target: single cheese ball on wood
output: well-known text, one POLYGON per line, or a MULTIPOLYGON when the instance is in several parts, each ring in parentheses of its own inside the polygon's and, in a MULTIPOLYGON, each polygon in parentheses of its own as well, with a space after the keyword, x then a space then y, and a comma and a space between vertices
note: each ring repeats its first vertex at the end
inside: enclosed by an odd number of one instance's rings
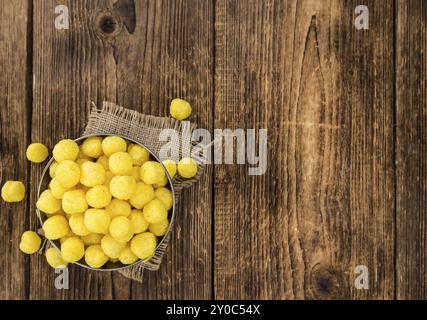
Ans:
POLYGON ((79 189, 75 190, 71 190, 64 193, 62 200, 62 208, 66 214, 71 214, 84 213, 88 208, 88 204, 86 199, 86 195, 84 191, 79 189))
POLYGON ((135 263, 138 259, 138 258, 131 250, 130 246, 128 244, 121 252, 119 256, 119 261, 122 263, 126 265, 129 265, 135 263))
POLYGON ((102 142, 102 149, 104 154, 108 157, 117 152, 125 152, 127 148, 127 144, 125 140, 123 138, 116 136, 109 136, 105 138, 104 138, 102 142))
POLYGON ((133 161, 133 165, 137 166, 141 166, 144 163, 149 160, 150 154, 146 149, 138 145, 134 144, 130 144, 128 148, 128 152, 131 157, 133 161))
POLYGON ((129 219, 123 216, 120 216, 113 218, 109 226, 109 234, 116 240, 122 242, 126 242, 130 240, 132 238, 133 234, 131 226, 131 223, 129 219))
POLYGON ((101 164, 91 162, 87 162, 83 164, 82 164, 81 168, 80 183, 88 187, 92 187, 94 186, 103 184, 105 180, 105 170, 101 164))
POLYGON ((55 198, 60 200, 68 189, 68 188, 63 187, 61 183, 56 179, 54 177, 49 184, 49 189, 50 189, 52 194, 55 198))
POLYGON ((115 240, 112 236, 107 234, 102 238, 101 242, 101 246, 105 254, 110 258, 114 259, 118 259, 122 250, 126 247, 126 243, 115 240))
POLYGON ((91 233, 85 236, 82 236, 81 239, 84 243, 87 246, 91 245, 100 244, 102 239, 104 235, 103 234, 91 233))
POLYGON ((85 254, 85 260, 86 264, 93 268, 100 268, 108 261, 108 257, 104 252, 101 246, 99 245, 92 245, 87 248, 85 254))
POLYGON ((105 211, 107 210, 99 209, 87 209, 84 216, 84 221, 85 225, 90 232, 103 234, 107 234, 108 232, 108 228, 111 220, 110 215, 105 211))
POLYGON ((102 147, 102 138, 100 137, 90 137, 86 139, 85 140, 81 146, 81 150, 83 153, 85 155, 92 158, 98 158, 103 154, 102 147))
POLYGON ((119 152, 112 154, 109 158, 109 168, 112 173, 116 175, 132 175, 133 167, 133 162, 131 157, 128 153, 124 152, 119 152))
POLYGON ((79 183, 80 179, 80 167, 76 162, 69 160, 64 160, 58 164, 55 174, 55 179, 65 188, 71 188, 75 186, 79 183))
POLYGON ((66 261, 71 263, 76 262, 83 258, 85 251, 84 244, 82 240, 76 237, 71 237, 67 239, 61 244, 61 250, 62 258, 66 261))
POLYGON ((20 181, 7 181, 3 186, 1 190, 1 195, 2 199, 6 202, 18 202, 24 199, 25 195, 25 188, 24 184, 20 181))
POLYGON ((151 224, 156 224, 161 222, 166 219, 167 219, 167 211, 165 207, 162 202, 158 199, 152 199, 145 207, 144 205, 143 211, 144 219, 151 224))
POLYGON ((57 162, 60 162, 65 160, 69 160, 74 161, 77 159, 79 152, 79 147, 75 141, 68 139, 64 139, 59 142, 55 145, 52 153, 54 158, 57 162))
POLYGON ((176 98, 177 99, 173 99, 170 105, 170 115, 174 118, 178 120, 182 120, 186 119, 191 115, 192 109, 190 103, 182 99, 176 98))
POLYGON ((89 205, 94 208, 103 208, 105 207, 111 202, 112 196, 110 192, 108 187, 104 185, 98 185, 89 189, 86 194, 86 199, 89 205))
POLYGON ((134 193, 131 197, 129 201, 134 208, 140 209, 150 201, 155 198, 155 195, 153 187, 142 182, 138 182, 134 193))
POLYGON ((72 214, 69 220, 69 225, 73 233, 79 236, 86 236, 90 234, 91 233, 87 228, 84 222, 84 216, 83 212, 78 214, 72 214))
POLYGON ((194 177, 197 173, 198 169, 196 162, 193 159, 189 158, 184 158, 179 161, 178 166, 178 172, 181 177, 186 178, 190 178, 194 177))
POLYGON ((29 161, 36 163, 40 163, 44 161, 45 161, 48 156, 48 150, 46 146, 40 143, 33 143, 28 146, 28 147, 26 151, 26 156, 29 161))
POLYGON ((154 234, 153 234, 149 232, 145 232, 140 234, 139 234, 132 238, 131 243, 131 251, 139 258, 143 260, 152 257, 155 253, 156 248, 157 244, 157 239, 154 234))
POLYGON ((41 244, 41 238, 33 231, 26 231, 22 234, 20 242, 19 247, 21 251, 27 254, 33 254, 37 252, 40 248, 41 244))
POLYGON ((165 235, 169 227, 169 220, 166 219, 166 220, 156 224, 150 224, 148 228, 148 230, 156 236, 160 237, 161 236, 165 235))
POLYGON ((67 220, 64 216, 60 215, 55 215, 51 217, 44 221, 42 228, 44 232, 46 238, 50 240, 54 240, 59 239, 67 235, 70 230, 69 225, 67 220))
POLYGON ((146 231, 148 229, 149 223, 144 219, 142 211, 134 209, 131 213, 130 215, 130 219, 132 231, 135 234, 141 233, 146 231))
POLYGON ((56 170, 59 163, 57 161, 53 161, 49 167, 49 174, 52 179, 55 178, 56 170))
POLYGON ((61 252, 60 252, 56 249, 52 247, 46 251, 45 256, 48 263, 52 268, 56 269, 61 268, 65 268, 68 264, 68 262, 63 259, 62 256, 61 252))
POLYGON ((130 204, 126 201, 118 199, 112 199, 112 201, 107 205, 106 210, 109 214, 111 218, 113 218, 119 216, 123 216, 128 217, 131 213, 131 208, 130 204))
POLYGON ((43 212, 47 214, 53 214, 57 212, 61 209, 61 200, 59 200, 55 198, 50 190, 47 190, 43 191, 38 200, 36 203, 36 207, 43 212))
POLYGON ((165 167, 168 172, 169 175, 171 179, 174 177, 177 171, 177 164, 172 160, 165 160, 161 162, 165 167))
POLYGON ((165 172, 162 165, 160 163, 153 161, 146 161, 141 167, 141 180, 146 184, 152 184, 161 183, 163 180, 165 176, 165 172))
POLYGON ((137 184, 135 180, 132 176, 117 176, 113 177, 110 183, 110 191, 113 196, 118 199, 125 200, 127 200, 131 198, 135 191, 137 186, 137 184))
POLYGON ((99 164, 100 164, 104 167, 105 171, 109 171, 109 158, 104 155, 100 157, 99 157, 97 161, 95 162, 99 164))
POLYGON ((155 195, 155 197, 161 201, 165 207, 168 212, 172 207, 173 205, 173 197, 172 193, 169 189, 162 187, 160 188, 159 188, 154 191, 155 195))

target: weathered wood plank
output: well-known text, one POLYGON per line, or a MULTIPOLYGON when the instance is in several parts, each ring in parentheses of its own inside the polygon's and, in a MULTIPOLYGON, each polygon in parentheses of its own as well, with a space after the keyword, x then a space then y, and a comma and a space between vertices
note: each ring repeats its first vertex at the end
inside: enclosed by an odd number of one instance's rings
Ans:
MULTIPOLYGON (((56 1, 35 1, 34 10, 34 102, 32 135, 34 139, 41 139, 50 146, 56 141, 64 137, 75 138, 81 134, 86 122, 90 100, 100 103, 105 99, 145 113, 167 116, 169 101, 175 97, 182 97, 192 102, 195 115, 192 119, 202 127, 210 128, 212 121, 212 57, 213 9, 210 1, 172 1, 62 1, 69 8, 71 19, 70 30, 55 30, 54 23, 56 1)), ((200 183, 183 195, 172 241, 161 269, 157 273, 146 272, 143 284, 129 280, 118 274, 97 273, 75 268, 70 269, 70 289, 65 291, 54 290, 54 273, 41 258, 32 264, 31 298, 133 299, 156 298, 196 298, 205 299, 211 297, 211 211, 210 176, 209 171, 200 183)), ((33 193, 41 170, 32 170, 33 193)))
MULTIPOLYGON (((28 1, 20 0, 19 1, 3 3, 0 7, 0 138, 0 187, 8 180, 19 180, 27 184, 29 177, 28 172, 29 164, 26 160, 25 149, 29 140, 30 102, 31 82, 30 65, 28 61, 30 36, 28 23, 32 20, 28 18, 28 1)), ((28 204, 26 200, 18 203, 5 203, 0 198, 0 233, 2 237, 0 244, 0 299, 25 299, 28 295, 27 285, 29 274, 29 260, 37 258, 25 256, 19 251, 19 242, 22 233, 29 229, 28 204)))
POLYGON ((396 85, 397 89, 396 150, 396 174, 397 180, 396 253, 397 283, 396 281, 397 299, 427 299, 427 235, 426 231, 427 215, 427 101, 427 75, 426 71, 427 61, 427 2, 419 0, 397 1, 397 24, 396 45, 397 67, 396 71, 397 79, 396 85))
POLYGON ((368 298, 389 298, 393 296, 394 267, 393 258, 394 225, 393 142, 392 128, 393 120, 393 31, 392 24, 393 10, 391 2, 368 1, 371 19, 370 30, 356 31, 353 23, 356 1, 332 1, 327 5, 318 1, 238 1, 218 0, 216 7, 215 128, 268 128, 268 170, 263 176, 248 176, 248 166, 215 166, 215 297, 220 299, 253 298, 257 299, 368 298), (371 274, 369 290, 355 290, 354 285, 354 268, 358 265, 367 265, 371 274))

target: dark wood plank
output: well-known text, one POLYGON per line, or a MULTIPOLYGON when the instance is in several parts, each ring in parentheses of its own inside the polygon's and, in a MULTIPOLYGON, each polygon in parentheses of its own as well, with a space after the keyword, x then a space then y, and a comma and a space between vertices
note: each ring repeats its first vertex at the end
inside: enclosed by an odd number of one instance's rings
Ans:
POLYGON ((391 298, 394 292, 394 257, 393 252, 394 230, 393 129, 393 28, 392 23, 393 11, 392 2, 366 1, 370 11, 370 30, 355 31, 353 19, 357 1, 332 1, 327 5, 318 1, 242 1, 218 0, 216 5, 215 128, 268 128, 268 170, 263 176, 248 176, 248 165, 215 166, 215 297, 220 299, 391 298), (357 290, 354 286, 354 268, 358 265, 368 265, 370 276, 370 290, 357 290))
MULTIPOLYGON (((82 1, 62 1, 70 9, 71 23, 69 30, 56 30, 53 24, 56 1, 36 1, 34 9, 34 102, 32 135, 34 139, 41 139, 50 146, 63 137, 75 138, 81 134, 86 123, 90 99, 100 104, 105 99, 145 113, 167 116, 169 101, 176 96, 188 99, 193 105, 194 115, 192 119, 201 127, 212 128, 212 96, 213 8, 210 1, 171 1, 82 1)), ((172 240, 160 270, 156 272, 146 272, 143 284, 129 280, 118 274, 88 272, 75 267, 70 269, 70 289, 63 291, 54 290, 54 273, 41 258, 32 264, 30 298, 132 299, 179 298, 194 298, 205 299, 211 297, 211 193, 209 189, 211 177, 209 169, 199 184, 183 194, 172 240)), ((41 170, 37 169, 32 171, 33 192, 41 170)))
MULTIPOLYGON (((8 180, 19 180, 27 184, 29 179, 28 172, 29 164, 26 160, 25 151, 28 141, 30 110, 30 102, 28 98, 31 88, 31 78, 28 60, 28 52, 30 40, 28 30, 28 1, 20 0, 19 1, 3 3, 0 7, 0 136, 0 187, 8 180)), ((19 242, 22 233, 30 228, 28 214, 28 207, 26 199, 18 203, 5 203, 0 198, 0 232, 1 236, 0 247, 0 299, 24 299, 28 297, 27 285, 29 274, 29 260, 38 258, 26 256, 19 251, 19 242)))
POLYGON ((397 135, 396 146, 397 208, 396 226, 397 282, 396 289, 398 299, 427 299, 427 233, 426 229, 427 217, 427 101, 427 75, 426 71, 427 59, 427 31, 426 27, 427 15, 427 2, 419 0, 403 1, 398 0, 397 5, 397 70, 397 118, 396 131, 397 135))

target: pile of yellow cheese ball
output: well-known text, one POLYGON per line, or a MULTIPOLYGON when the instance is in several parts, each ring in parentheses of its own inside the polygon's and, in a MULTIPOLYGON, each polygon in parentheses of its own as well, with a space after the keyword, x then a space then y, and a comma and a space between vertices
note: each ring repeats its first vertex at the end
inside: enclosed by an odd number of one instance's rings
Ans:
MULTIPOLYGON (((92 268, 101 268, 109 261, 115 262, 119 261, 126 266, 140 260, 146 260, 153 256, 158 242, 158 237, 164 236, 169 227, 168 211, 173 207, 173 194, 168 188, 168 180, 164 167, 172 179, 177 174, 184 178, 193 178, 197 173, 197 165, 192 158, 183 158, 177 164, 171 160, 163 161, 164 168, 159 162, 150 159, 150 153, 144 148, 117 136, 87 137, 79 146, 75 141, 67 139, 59 141, 53 148, 53 161, 49 168, 50 182, 48 188, 42 192, 36 203, 37 208, 46 215, 42 228, 46 239, 60 241, 60 252, 55 248, 49 248, 45 254, 48 264, 54 268, 66 267, 68 263, 83 261, 92 268)), ((1 195, 5 202, 20 202, 25 196, 25 185, 19 181, 7 181, 2 188, 1 195)), ((38 252, 42 241, 35 231, 25 231, 21 237, 20 248, 24 253, 31 254, 38 252)), ((48 158, 48 149, 42 143, 33 143, 27 149, 27 159, 38 164, 48 158)), ((174 99, 171 104, 171 115, 179 120, 187 118, 191 112, 191 107, 188 102, 180 99, 174 99)))

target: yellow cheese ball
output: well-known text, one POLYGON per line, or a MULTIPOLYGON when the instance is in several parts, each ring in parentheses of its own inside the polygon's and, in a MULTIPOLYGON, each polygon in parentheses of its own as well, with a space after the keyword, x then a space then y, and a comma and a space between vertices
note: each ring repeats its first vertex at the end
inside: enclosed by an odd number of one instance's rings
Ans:
POLYGON ((50 190, 47 190, 43 191, 38 200, 36 203, 36 207, 43 212, 47 214, 53 214, 57 212, 61 209, 61 200, 59 200, 55 198, 50 190))
POLYGON ((103 208, 105 207, 111 202, 112 196, 110 192, 108 187, 104 185, 98 185, 89 189, 86 194, 86 199, 89 205, 90 206, 94 208, 103 208))
POLYGON ((122 242, 126 242, 130 240, 132 238, 133 234, 131 226, 131 223, 129 219, 123 216, 119 216, 112 219, 109 228, 109 234, 116 240, 122 242))
POLYGON ((160 163, 153 161, 146 161, 141 167, 140 173, 142 181, 147 184, 153 184, 160 183, 164 180, 165 172, 163 167, 160 163))
POLYGON ((183 120, 187 118, 191 115, 192 109, 190 103, 182 99, 176 98, 177 99, 173 99, 170 105, 170 115, 174 118, 178 120, 183 120))
POLYGON ((177 167, 176 163, 172 160, 166 160, 162 161, 162 163, 165 167, 168 172, 169 175, 171 179, 174 177, 177 171, 177 167))
POLYGON ((26 151, 26 156, 29 161, 36 163, 40 163, 44 161, 45 161, 48 156, 48 150, 46 146, 40 143, 33 143, 28 146, 28 147, 26 151))
POLYGON ((162 181, 153 185, 154 188, 158 188, 166 186, 168 182, 168 179, 166 175, 165 175, 162 181))
POLYGON ((62 209, 68 214, 72 214, 83 213, 88 209, 88 205, 85 192, 82 190, 79 189, 75 190, 71 190, 64 193, 62 200, 62 209))
POLYGON ((155 253, 156 248, 157 244, 157 239, 154 234, 153 234, 149 232, 146 232, 139 234, 132 238, 131 243, 131 251, 139 258, 143 260, 148 258, 154 255, 155 253))
POLYGON ((166 219, 166 220, 156 224, 150 224, 148 228, 148 230, 156 236, 160 237, 161 236, 165 235, 169 227, 169 220, 166 219))
POLYGON ((50 240, 54 240, 59 239, 67 235, 70 229, 69 230, 69 225, 67 220, 64 216, 60 215, 55 215, 51 217, 44 221, 42 228, 44 232, 45 237, 50 240))
POLYGON ((80 179, 80 176, 81 172, 80 167, 76 162, 69 160, 64 160, 58 164, 57 169, 56 167, 55 177, 62 186, 66 188, 71 188, 75 186, 79 183, 80 179))
POLYGON ((173 205, 173 197, 172 193, 169 189, 163 187, 156 189, 155 192, 154 191, 156 198, 160 200, 162 202, 168 212, 172 207, 173 205))
POLYGON ((144 219, 142 211, 134 209, 131 213, 130 217, 131 227, 133 233, 136 234, 144 232, 148 229, 149 223, 144 219))
POLYGON ((148 204, 144 206, 143 211, 144 219, 151 224, 156 224, 161 222, 166 219, 167 219, 167 211, 165 207, 162 202, 158 199, 157 198, 152 200, 148 203, 148 204))
POLYGON ((133 161, 133 165, 137 166, 141 166, 144 163, 149 160, 150 154, 146 149, 138 145, 134 144, 130 144, 128 148, 128 152, 131 157, 133 161))
POLYGON ((113 196, 114 197, 118 199, 125 200, 127 200, 131 198, 135 191, 137 186, 137 184, 135 180, 132 176, 116 176, 114 177, 113 177, 110 183, 110 191, 113 196))
POLYGON ((150 201, 155 198, 155 195, 153 187, 142 182, 138 182, 134 193, 129 200, 132 206, 138 209, 140 209, 150 201))
POLYGON ((133 166, 132 173, 131 175, 134 177, 137 182, 141 180, 140 171, 140 166, 133 166))
POLYGON ((198 169, 196 162, 193 159, 189 158, 184 158, 179 161, 178 166, 178 172, 181 177, 186 178, 190 178, 194 177, 197 173, 198 169))
POLYGON ((87 246, 91 245, 100 244, 102 239, 104 235, 103 234, 91 233, 85 236, 82 236, 81 239, 84 243, 87 246))
POLYGON ((90 187, 103 184, 105 180, 105 170, 102 165, 97 163, 91 162, 87 162, 83 164, 82 164, 81 168, 80 183, 85 186, 90 187))
POLYGON ((62 258, 66 261, 71 263, 76 262, 83 258, 84 254, 85 254, 85 250, 83 241, 77 237, 71 237, 67 239, 61 244, 61 250, 62 258))
POLYGON ((25 185, 20 181, 7 181, 3 186, 1 190, 1 195, 2 199, 6 202, 18 202, 24 199, 25 195, 25 185))
POLYGON ((46 251, 45 256, 48 263, 51 267, 56 269, 59 268, 65 268, 68 264, 69 263, 62 258, 62 254, 56 249, 52 247, 46 251))
POLYGON ((109 136, 105 138, 104 138, 102 142, 102 149, 104 154, 108 157, 117 152, 125 152, 127 148, 127 144, 125 140, 123 138, 116 136, 109 136))
POLYGON ((115 175, 130 175, 132 174, 133 166, 133 162, 131 157, 128 153, 124 152, 116 152, 109 157, 109 168, 111 172, 115 175))
POLYGON ((54 198, 61 200, 62 198, 64 194, 64 193, 69 189, 62 186, 62 185, 57 179, 53 178, 49 184, 49 188, 54 198))
POLYGON ((19 246, 19 247, 21 251, 27 254, 31 254, 35 253, 40 249, 41 243, 41 238, 33 231, 26 231, 22 234, 19 246))
POLYGON ((123 216, 128 217, 131 213, 131 208, 130 204, 126 201, 118 199, 112 199, 112 201, 107 205, 106 210, 109 214, 111 218, 113 218, 119 216, 123 216))
POLYGON ((107 211, 103 209, 88 209, 85 213, 84 218, 84 222, 87 228, 90 232, 96 233, 107 234, 111 218, 107 211))
POLYGON ((109 158, 104 155, 100 157, 99 157, 97 161, 95 162, 99 164, 100 164, 104 167, 105 171, 109 171, 109 158))
POLYGON ((86 264, 93 268, 100 268, 108 261, 108 257, 104 252, 101 246, 99 245, 92 245, 87 248, 85 254, 85 260, 86 264))
POLYGON ((71 229, 67 234, 66 236, 60 238, 60 242, 61 244, 67 239, 71 237, 77 237, 77 235, 73 233, 71 229))
POLYGON ((74 161, 77 159, 79 152, 79 148, 76 142, 72 140, 68 139, 64 139, 59 142, 55 145, 52 153, 54 158, 57 162, 60 162, 65 160, 69 160, 74 161))
POLYGON ((102 148, 102 138, 100 137, 90 137, 86 139, 85 140, 81 146, 81 150, 83 154, 89 157, 95 158, 99 158, 103 153, 102 148))
POLYGON ((122 250, 119 256, 119 261, 124 264, 127 265, 129 265, 135 263, 138 259, 138 258, 131 250, 130 246, 128 245, 122 250))
POLYGON ((87 161, 92 161, 95 159, 84 154, 82 150, 82 146, 80 144, 79 148, 79 152, 76 162, 80 159, 89 160, 87 161))
POLYGON ((102 238, 101 242, 101 246, 105 254, 110 258, 114 259, 118 259, 122 250, 126 247, 126 243, 115 240, 112 236, 107 234, 102 238))
POLYGON ((56 170, 59 163, 55 161, 53 161, 49 167, 49 174, 52 179, 55 178, 56 170))
POLYGON ((90 162, 90 160, 82 158, 78 159, 77 158, 76 163, 79 165, 80 169, 82 165, 87 162, 90 162))
POLYGON ((104 185, 108 187, 109 189, 110 183, 112 179, 115 175, 110 171, 106 171, 105 176, 105 178, 104 185))
POLYGON ((74 214, 70 217, 69 221, 69 225, 74 234, 78 235, 79 236, 86 236, 90 234, 91 233, 87 228, 85 225, 84 220, 84 216, 83 212, 78 214, 74 214))

